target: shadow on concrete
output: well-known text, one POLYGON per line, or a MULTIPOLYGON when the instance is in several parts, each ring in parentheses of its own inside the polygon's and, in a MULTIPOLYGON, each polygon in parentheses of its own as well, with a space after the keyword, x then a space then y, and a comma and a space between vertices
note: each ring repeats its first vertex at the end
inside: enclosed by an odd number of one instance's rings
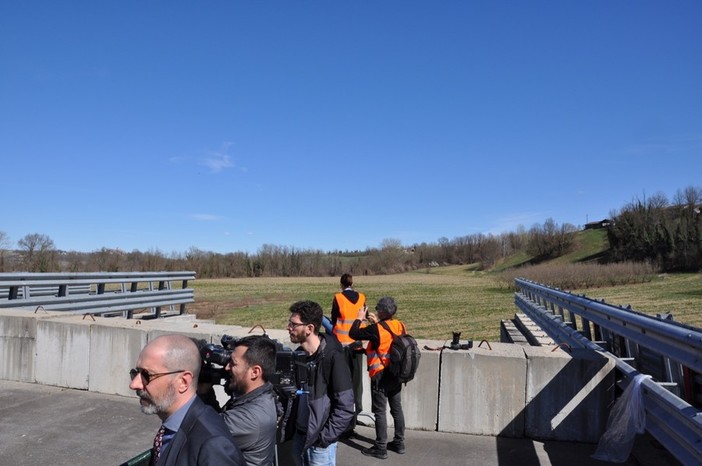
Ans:
MULTIPOLYGON (((601 355, 590 353, 586 359, 576 359, 570 352, 565 352, 572 358, 542 387, 537 380, 527 380, 527 387, 538 387, 538 393, 526 393, 526 408, 496 437, 498 464, 504 466, 516 464, 514 440, 508 436, 514 432, 523 431, 525 436, 536 441, 531 444, 531 448, 522 448, 519 452, 519 464, 526 466, 538 466, 542 464, 544 454, 549 458, 549 464, 556 466, 598 465, 613 464, 590 458, 596 449, 599 438, 606 428, 609 409, 614 402, 615 380, 613 369, 607 367, 608 359, 601 355), (563 458, 563 447, 571 443, 572 454, 563 458), (511 424, 523 422, 523 426, 511 424), (584 374, 577 377, 573 374, 584 374)), ((634 465, 639 464, 631 457, 624 465, 634 465)))

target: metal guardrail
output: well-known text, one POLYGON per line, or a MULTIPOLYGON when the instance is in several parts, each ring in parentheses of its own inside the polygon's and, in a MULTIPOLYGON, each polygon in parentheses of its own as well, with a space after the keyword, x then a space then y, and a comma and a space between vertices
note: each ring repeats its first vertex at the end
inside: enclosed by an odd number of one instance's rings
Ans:
MULTIPOLYGON (((44 285, 42 286, 25 286, 19 287, 17 294, 17 299, 24 298, 42 296, 56 296, 58 293, 58 286, 44 285), (27 292, 25 297, 25 291, 27 292)), ((66 294, 74 295, 75 294, 89 294, 91 291, 91 285, 67 285, 66 294)), ((0 299, 9 299, 11 289, 6 286, 0 286, 0 299)))
POLYGON ((168 306, 172 312, 179 305, 179 314, 185 313, 185 305, 194 301, 194 290, 188 287, 188 281, 195 279, 195 273, 188 271, 176 271, 174 272, 137 272, 59 273, 0 273, 0 308, 29 307, 83 314, 99 314, 122 313, 125 318, 133 318, 133 312, 138 309, 148 309, 156 317, 160 317, 162 307, 168 306), (174 287, 172 282, 180 282, 179 287, 174 287))
MULTIPOLYGON (((628 309, 609 305, 592 299, 551 288, 526 280, 517 278, 516 283, 515 304, 533 320, 559 344, 566 343, 572 346, 592 349, 614 360, 617 368, 624 378, 621 384, 626 385, 638 374, 645 373, 629 364, 637 365, 636 355, 641 347, 660 355, 663 364, 677 364, 696 373, 702 372, 702 330, 653 317, 628 309), (618 347, 630 350, 634 356, 621 357, 610 352, 608 347, 616 343, 618 347), (581 329, 577 330, 577 315, 581 321, 581 329), (592 341, 593 335, 606 341, 592 341)), ((646 430, 683 464, 697 465, 702 464, 702 412, 670 391, 677 383, 647 377, 642 383, 646 416, 646 430)))

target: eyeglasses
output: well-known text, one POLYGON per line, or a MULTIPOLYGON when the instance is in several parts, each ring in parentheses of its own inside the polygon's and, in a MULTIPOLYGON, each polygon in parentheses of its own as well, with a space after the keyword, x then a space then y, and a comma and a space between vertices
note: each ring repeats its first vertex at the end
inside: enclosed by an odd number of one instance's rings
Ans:
POLYGON ((299 323, 293 322, 289 320, 288 323, 288 328, 295 328, 302 325, 306 325, 306 324, 301 322, 299 323))
POLYGON ((180 370, 162 373, 149 373, 146 369, 138 368, 134 368, 129 371, 130 377, 132 381, 138 375, 140 375, 144 383, 144 386, 148 385, 149 383, 157 378, 167 375, 170 375, 178 373, 187 372, 184 370, 180 370))

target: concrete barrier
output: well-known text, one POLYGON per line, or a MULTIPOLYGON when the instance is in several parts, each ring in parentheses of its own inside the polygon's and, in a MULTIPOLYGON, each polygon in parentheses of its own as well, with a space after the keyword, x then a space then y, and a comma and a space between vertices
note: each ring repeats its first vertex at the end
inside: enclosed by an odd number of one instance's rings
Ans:
POLYGON ((521 346, 503 343, 490 343, 489 347, 484 341, 480 346, 475 346, 468 350, 443 350, 441 363, 438 423, 438 431, 472 434, 513 437, 523 437, 524 431, 525 391, 527 367, 527 361, 521 346))
POLYGON ((615 367, 614 361, 592 351, 581 349, 565 350, 558 348, 540 347, 524 347, 527 360, 526 401, 525 436, 533 439, 588 442, 596 443, 605 431, 609 409, 614 401, 615 367))
POLYGON ((511 343, 526 346, 530 345, 526 337, 517 327, 512 320, 502 320, 500 323, 500 342, 505 343, 511 343))
MULTIPOLYGON (((585 351, 567 352, 546 347, 526 347, 510 344, 484 342, 468 350, 424 351, 416 378, 403 387, 402 396, 406 425, 409 429, 498 436, 594 442, 598 439, 606 420, 608 402, 612 400, 613 366, 607 360, 585 351)), ((60 312, 35 312, 14 309, 0 311, 0 378, 135 397, 129 386, 129 373, 146 343, 160 335, 177 333, 219 345, 223 334, 239 337, 263 333, 263 329, 218 325, 186 316, 144 320, 99 317, 69 316, 60 312)), ((372 425, 370 384, 367 375, 364 380, 362 424, 372 425)), ((291 348, 287 330, 266 330, 266 334, 291 348)), ((444 342, 419 341, 420 347, 441 348, 444 342)), ((216 391, 221 404, 227 399, 221 386, 216 391)))
POLYGON ((21 310, 7 310, 0 312, 0 352, 2 359, 0 366, 0 379, 35 383, 36 325, 37 320, 46 316, 46 313, 36 314, 30 311, 21 310))
POLYGON ((554 346, 556 343, 539 325, 534 322, 524 313, 516 313, 513 321, 516 327, 526 338, 531 345, 538 346, 554 346))
MULTIPOLYGON (((81 322, 79 318, 74 322, 67 322, 63 319, 57 318, 53 319, 41 319, 37 321, 36 358, 36 381, 41 384, 80 389, 88 390, 91 353, 91 332, 89 320, 81 322)), ((106 371, 110 371, 109 366, 103 366, 106 371)))
MULTIPOLYGON (((433 431, 437 429, 437 424, 439 404, 441 353, 437 351, 424 351, 422 353, 416 377, 404 387, 402 393, 402 404, 407 428, 417 430, 428 430, 433 431)), ((418 344, 421 349, 425 346, 434 347, 440 346, 444 342, 418 340, 418 344)))

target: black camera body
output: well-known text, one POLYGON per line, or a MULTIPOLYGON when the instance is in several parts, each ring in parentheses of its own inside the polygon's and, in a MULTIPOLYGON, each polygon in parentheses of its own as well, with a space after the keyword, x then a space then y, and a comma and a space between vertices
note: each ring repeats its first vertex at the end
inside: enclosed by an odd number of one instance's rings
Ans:
POLYGON ((308 367, 307 358, 307 354, 303 351, 296 351, 289 348, 285 347, 280 343, 276 342, 277 347, 275 372, 270 381, 278 394, 289 398, 297 396, 300 390, 304 390, 307 382, 308 367))
MULTIPOLYGON (((269 380, 273 385, 276 392, 287 397, 296 396, 298 392, 302 390, 307 381, 307 354, 303 351, 295 351, 286 347, 276 340, 272 340, 276 346, 276 352, 275 373, 270 375, 269 380)), ((213 384, 222 384, 227 388, 230 373, 224 369, 231 360, 231 355, 239 338, 224 334, 221 339, 222 345, 206 344, 201 347, 200 354, 202 361, 200 376, 198 381, 213 384)))
POLYGON ((221 339, 222 345, 206 344, 200 349, 200 355, 202 360, 202 364, 200 374, 198 381, 202 383, 218 384, 222 384, 226 387, 230 374, 224 369, 230 361, 231 355, 237 339, 233 336, 223 335, 221 339), (215 365, 220 366, 222 367, 215 367, 215 365))
POLYGON ((460 338, 461 332, 452 332, 452 340, 449 348, 452 350, 467 350, 473 347, 473 342, 470 340, 468 340, 467 343, 463 344, 460 343, 460 338))

